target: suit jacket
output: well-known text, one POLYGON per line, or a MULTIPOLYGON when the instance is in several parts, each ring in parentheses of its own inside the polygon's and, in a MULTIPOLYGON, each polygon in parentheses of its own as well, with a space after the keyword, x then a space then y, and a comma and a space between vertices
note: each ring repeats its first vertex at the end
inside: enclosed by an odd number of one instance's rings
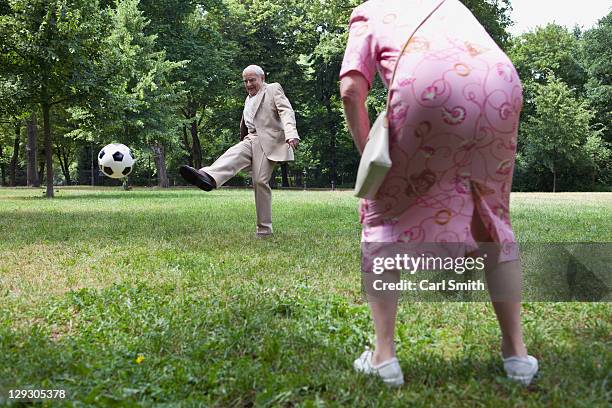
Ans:
MULTIPOLYGON (((281 85, 277 83, 272 83, 268 84, 264 82, 260 91, 255 97, 254 105, 255 109, 254 122, 258 137, 262 146, 264 153, 269 160, 282 162, 295 160, 293 150, 286 141, 293 138, 299 138, 296 126, 295 114, 289 101, 285 95, 281 85)), ((249 133, 242 116, 240 127, 241 140, 249 133)))

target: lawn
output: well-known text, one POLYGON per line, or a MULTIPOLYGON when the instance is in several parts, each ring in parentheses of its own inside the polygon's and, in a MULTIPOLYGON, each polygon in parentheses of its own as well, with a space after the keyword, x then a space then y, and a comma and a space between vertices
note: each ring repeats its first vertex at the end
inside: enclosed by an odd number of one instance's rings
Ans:
MULTIPOLYGON (((0 405, 7 404, 8 389, 64 389, 67 395, 65 406, 449 406, 584 406, 607 406, 610 399, 612 309, 608 303, 525 303, 523 318, 528 348, 541 362, 540 379, 527 389, 505 380, 501 365, 498 328, 489 303, 401 303, 397 336, 398 354, 406 379, 405 387, 392 391, 377 381, 354 374, 351 362, 374 337, 369 314, 360 292, 358 201, 348 192, 273 191, 274 238, 262 240, 254 238, 254 201, 250 190, 222 190, 206 193, 193 189, 123 191, 118 189, 60 188, 54 200, 44 199, 40 189, 0 189, 0 405)), ((612 242, 612 193, 517 194, 512 195, 512 221, 519 241, 560 242, 612 242)), ((58 399, 45 405, 62 405, 58 399)))

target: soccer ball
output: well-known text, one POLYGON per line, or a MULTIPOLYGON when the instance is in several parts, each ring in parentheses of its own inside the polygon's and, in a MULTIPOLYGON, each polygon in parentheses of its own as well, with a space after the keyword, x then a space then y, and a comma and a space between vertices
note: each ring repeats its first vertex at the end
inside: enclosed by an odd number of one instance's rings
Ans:
POLYGON ((100 150, 98 157, 99 168, 102 173, 111 178, 119 179, 125 177, 131 173, 135 160, 130 149, 125 145, 117 143, 113 143, 107 145, 100 150))

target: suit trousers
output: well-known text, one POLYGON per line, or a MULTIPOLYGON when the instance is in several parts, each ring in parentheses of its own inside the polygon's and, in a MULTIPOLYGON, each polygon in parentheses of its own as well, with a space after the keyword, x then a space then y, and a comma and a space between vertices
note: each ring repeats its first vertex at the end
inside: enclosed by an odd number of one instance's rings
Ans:
POLYGON ((250 133, 245 136, 243 140, 230 148, 211 165, 201 169, 213 178, 218 186, 222 185, 242 170, 250 170, 253 182, 257 219, 257 227, 256 232, 259 234, 272 234, 272 210, 271 206, 272 194, 269 182, 276 163, 268 159, 265 154, 256 133, 250 133))

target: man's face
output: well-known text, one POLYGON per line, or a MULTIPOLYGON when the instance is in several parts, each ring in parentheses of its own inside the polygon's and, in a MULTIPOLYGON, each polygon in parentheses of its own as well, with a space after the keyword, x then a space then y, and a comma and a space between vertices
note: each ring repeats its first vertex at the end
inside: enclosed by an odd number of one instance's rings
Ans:
POLYGON ((243 74, 243 81, 245 85, 246 90, 250 96, 255 96, 261 88, 263 84, 263 77, 251 72, 247 72, 243 74))

